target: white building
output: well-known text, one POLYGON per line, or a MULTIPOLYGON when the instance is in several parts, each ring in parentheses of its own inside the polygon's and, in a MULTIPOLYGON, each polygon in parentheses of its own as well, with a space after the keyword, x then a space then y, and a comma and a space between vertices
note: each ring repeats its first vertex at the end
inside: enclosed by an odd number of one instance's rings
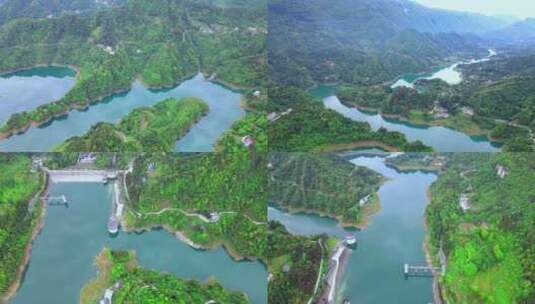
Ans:
POLYGON ((503 178, 508 175, 508 173, 507 169, 503 166, 498 164, 496 167, 497 174, 500 178, 504 179, 503 178))
POLYGON ((459 202, 461 209, 465 212, 471 209, 470 203, 470 199, 468 195, 464 193, 462 194, 461 194, 459 202))

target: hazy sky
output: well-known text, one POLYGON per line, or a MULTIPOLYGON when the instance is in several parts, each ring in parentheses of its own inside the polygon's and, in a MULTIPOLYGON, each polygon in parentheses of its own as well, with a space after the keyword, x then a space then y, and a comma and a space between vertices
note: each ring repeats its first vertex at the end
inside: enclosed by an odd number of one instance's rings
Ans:
POLYGON ((429 7, 441 8, 455 10, 467 11, 481 13, 488 15, 511 15, 522 18, 529 17, 535 17, 535 0, 413 0, 429 7))

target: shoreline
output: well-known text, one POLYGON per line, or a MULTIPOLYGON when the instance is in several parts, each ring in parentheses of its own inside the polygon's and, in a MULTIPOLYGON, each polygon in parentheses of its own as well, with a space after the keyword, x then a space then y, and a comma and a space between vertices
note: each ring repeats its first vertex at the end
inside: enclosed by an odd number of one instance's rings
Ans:
MULTIPOLYGON (((433 257, 430 248, 428 229, 427 219, 427 215, 424 210, 424 230, 425 236, 424 241, 422 245, 424 252, 426 260, 427 265, 434 268, 433 257)), ((434 304, 441 304, 446 303, 443 298, 442 289, 439 280, 438 275, 433 268, 433 281, 432 285, 433 295, 433 300, 434 304)), ((431 203, 432 197, 431 191, 429 186, 426 191, 426 195, 428 200, 428 203, 425 210, 427 210, 427 206, 431 203)))
POLYGON ((4 294, 0 299, 0 303, 6 303, 15 296, 21 285, 29 264, 34 240, 39 236, 41 232, 44 227, 47 208, 42 199, 48 192, 52 182, 47 173, 43 171, 44 180, 43 187, 36 194, 32 199, 36 199, 41 205, 42 210, 40 214, 36 218, 35 226, 32 231, 31 236, 27 245, 21 262, 18 268, 16 278, 11 284, 8 288, 4 294))
POLYGON ((265 265, 265 263, 259 258, 255 257, 243 256, 237 253, 228 243, 223 240, 217 240, 214 244, 210 245, 204 245, 198 244, 194 242, 190 239, 181 231, 172 229, 169 225, 165 224, 157 224, 148 226, 131 228, 124 220, 121 223, 122 230, 126 233, 142 233, 160 230, 164 230, 172 235, 179 240, 192 248, 196 250, 202 250, 207 251, 216 250, 221 247, 222 247, 235 262, 259 262, 265 265))
POLYGON ((330 144, 318 147, 312 150, 312 152, 320 153, 335 152, 339 152, 347 150, 364 149, 371 149, 376 148, 382 150, 386 152, 399 152, 399 149, 376 140, 363 140, 363 141, 335 144, 330 144))
POLYGON ((329 263, 327 271, 322 283, 322 292, 318 299, 315 303, 327 304, 336 303, 337 294, 340 290, 340 286, 349 258, 353 251, 347 248, 346 248, 340 240, 338 244, 335 248, 334 251, 329 254, 329 263), (336 261, 334 260, 334 256, 339 252, 340 252, 336 261), (329 299, 332 295, 332 301, 329 301, 329 299))
MULTIPOLYGON (((367 112, 366 114, 370 113, 374 115, 378 115, 385 119, 393 120, 394 123, 403 123, 408 124, 415 127, 423 127, 427 128, 434 127, 442 127, 447 128, 451 130, 460 132, 466 135, 471 137, 484 136, 489 142, 497 144, 502 144, 502 142, 490 136, 491 130, 481 129, 479 125, 477 125, 479 130, 477 131, 447 124, 448 119, 438 119, 430 121, 416 121, 406 117, 399 114, 391 114, 382 112, 380 108, 375 108, 363 106, 353 102, 343 101, 340 99, 341 103, 349 107, 354 108, 360 111, 367 112)), ((480 117, 483 119, 489 119, 491 118, 480 117)))
MULTIPOLYGON (((249 88, 239 86, 225 81, 218 78, 209 80, 207 79, 202 71, 198 71, 179 79, 171 85, 151 86, 144 82, 138 74, 130 84, 128 88, 118 88, 105 95, 101 95, 90 100, 73 102, 66 103, 67 108, 62 111, 45 118, 41 121, 35 121, 30 119, 26 124, 18 128, 13 128, 2 130, 14 115, 24 113, 30 114, 37 109, 34 109, 29 112, 19 112, 11 114, 7 121, 0 127, 0 141, 4 140, 16 135, 20 135, 25 133, 32 127, 40 127, 64 116, 68 116, 70 112, 76 110, 83 111, 87 110, 93 105, 103 101, 104 99, 111 98, 115 95, 127 93, 131 91, 134 83, 138 82, 147 90, 160 90, 171 89, 177 87, 186 81, 195 77, 196 75, 201 74, 206 81, 222 86, 226 89, 230 90, 241 95, 249 88)), ((50 67, 69 68, 75 71, 76 75, 75 79, 78 80, 80 76, 80 68, 74 65, 47 64, 43 65, 39 64, 31 67, 16 69, 0 74, 1 75, 23 71, 30 70, 35 68, 50 67)), ((62 102, 64 97, 61 99, 44 104, 42 106, 62 102)), ((67 95, 71 90, 64 94, 67 95)), ((73 88, 77 83, 76 81, 73 88)))

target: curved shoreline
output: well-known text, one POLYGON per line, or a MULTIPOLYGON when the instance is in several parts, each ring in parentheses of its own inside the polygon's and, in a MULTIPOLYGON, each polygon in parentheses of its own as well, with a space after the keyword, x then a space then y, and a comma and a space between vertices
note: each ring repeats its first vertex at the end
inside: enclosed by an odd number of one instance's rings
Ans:
POLYGON ((277 205, 274 207, 291 215, 299 214, 312 215, 321 217, 331 219, 336 221, 338 226, 342 228, 355 228, 359 230, 365 229, 368 225, 370 221, 370 218, 381 210, 381 206, 380 199, 377 193, 378 190, 372 194, 376 197, 376 208, 369 210, 362 210, 364 219, 363 217, 359 222, 344 222, 341 217, 336 215, 323 212, 317 210, 313 210, 305 208, 293 208, 289 206, 286 206, 273 202, 277 205))
MULTIPOLYGON (((0 131, 0 141, 11 137, 15 135, 20 135, 26 133, 30 127, 40 127, 52 122, 59 118, 68 116, 71 111, 78 110, 82 111, 87 110, 91 106, 115 95, 127 93, 131 91, 134 83, 138 82, 147 90, 162 90, 171 89, 177 87, 186 81, 194 77, 198 74, 202 74, 205 79, 210 82, 242 95, 247 88, 243 87, 218 79, 207 80, 202 70, 179 79, 175 82, 171 84, 158 86, 151 86, 144 82, 140 75, 136 76, 127 88, 119 88, 112 90, 112 92, 105 95, 102 95, 90 100, 73 102, 66 104, 67 108, 60 112, 45 118, 41 121, 35 121, 30 119, 26 124, 16 129, 12 128, 0 131)), ((38 64, 31 67, 16 69, 2 73, 6 74, 29 70, 36 68, 47 67, 54 67, 69 68, 77 72, 76 79, 78 80, 80 76, 80 68, 74 65, 64 65, 54 64, 42 65, 38 64)), ((0 126, 0 130, 6 127, 6 123, 16 114, 26 113, 29 114, 36 110, 34 109, 29 112, 21 112, 13 113, 4 124, 0 126)), ((61 102, 62 99, 43 104, 48 105, 61 102)), ((79 82, 76 81, 73 87, 79 82)), ((67 95, 71 90, 64 94, 67 95)))
MULTIPOLYGON (((492 137, 491 134, 492 130, 487 130, 481 129, 479 125, 476 124, 479 130, 479 132, 473 130, 455 127, 444 123, 445 119, 439 120, 434 120, 430 122, 417 122, 398 114, 390 114, 384 113, 378 108, 372 108, 359 105, 355 103, 340 100, 342 104, 348 107, 356 109, 366 115, 370 114, 374 115, 378 115, 387 122, 389 118, 393 124, 404 124, 412 128, 423 128, 428 129, 434 127, 439 127, 446 128, 453 131, 459 132, 468 136, 471 138, 476 137, 483 137, 493 146, 500 148, 504 142, 492 137)), ((483 119, 489 119, 491 118, 480 117, 483 119)))

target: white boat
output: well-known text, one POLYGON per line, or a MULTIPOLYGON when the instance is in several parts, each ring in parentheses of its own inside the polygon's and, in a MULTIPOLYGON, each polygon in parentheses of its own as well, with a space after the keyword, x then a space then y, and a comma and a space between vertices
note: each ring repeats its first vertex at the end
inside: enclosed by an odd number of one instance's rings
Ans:
POLYGON ((119 223, 117 219, 113 216, 109 218, 108 225, 108 230, 110 234, 114 234, 118 233, 119 225, 119 223))
POLYGON ((349 236, 348 234, 344 240, 344 244, 348 247, 354 249, 352 248, 356 248, 357 244, 357 240, 355 236, 351 234, 349 236))

